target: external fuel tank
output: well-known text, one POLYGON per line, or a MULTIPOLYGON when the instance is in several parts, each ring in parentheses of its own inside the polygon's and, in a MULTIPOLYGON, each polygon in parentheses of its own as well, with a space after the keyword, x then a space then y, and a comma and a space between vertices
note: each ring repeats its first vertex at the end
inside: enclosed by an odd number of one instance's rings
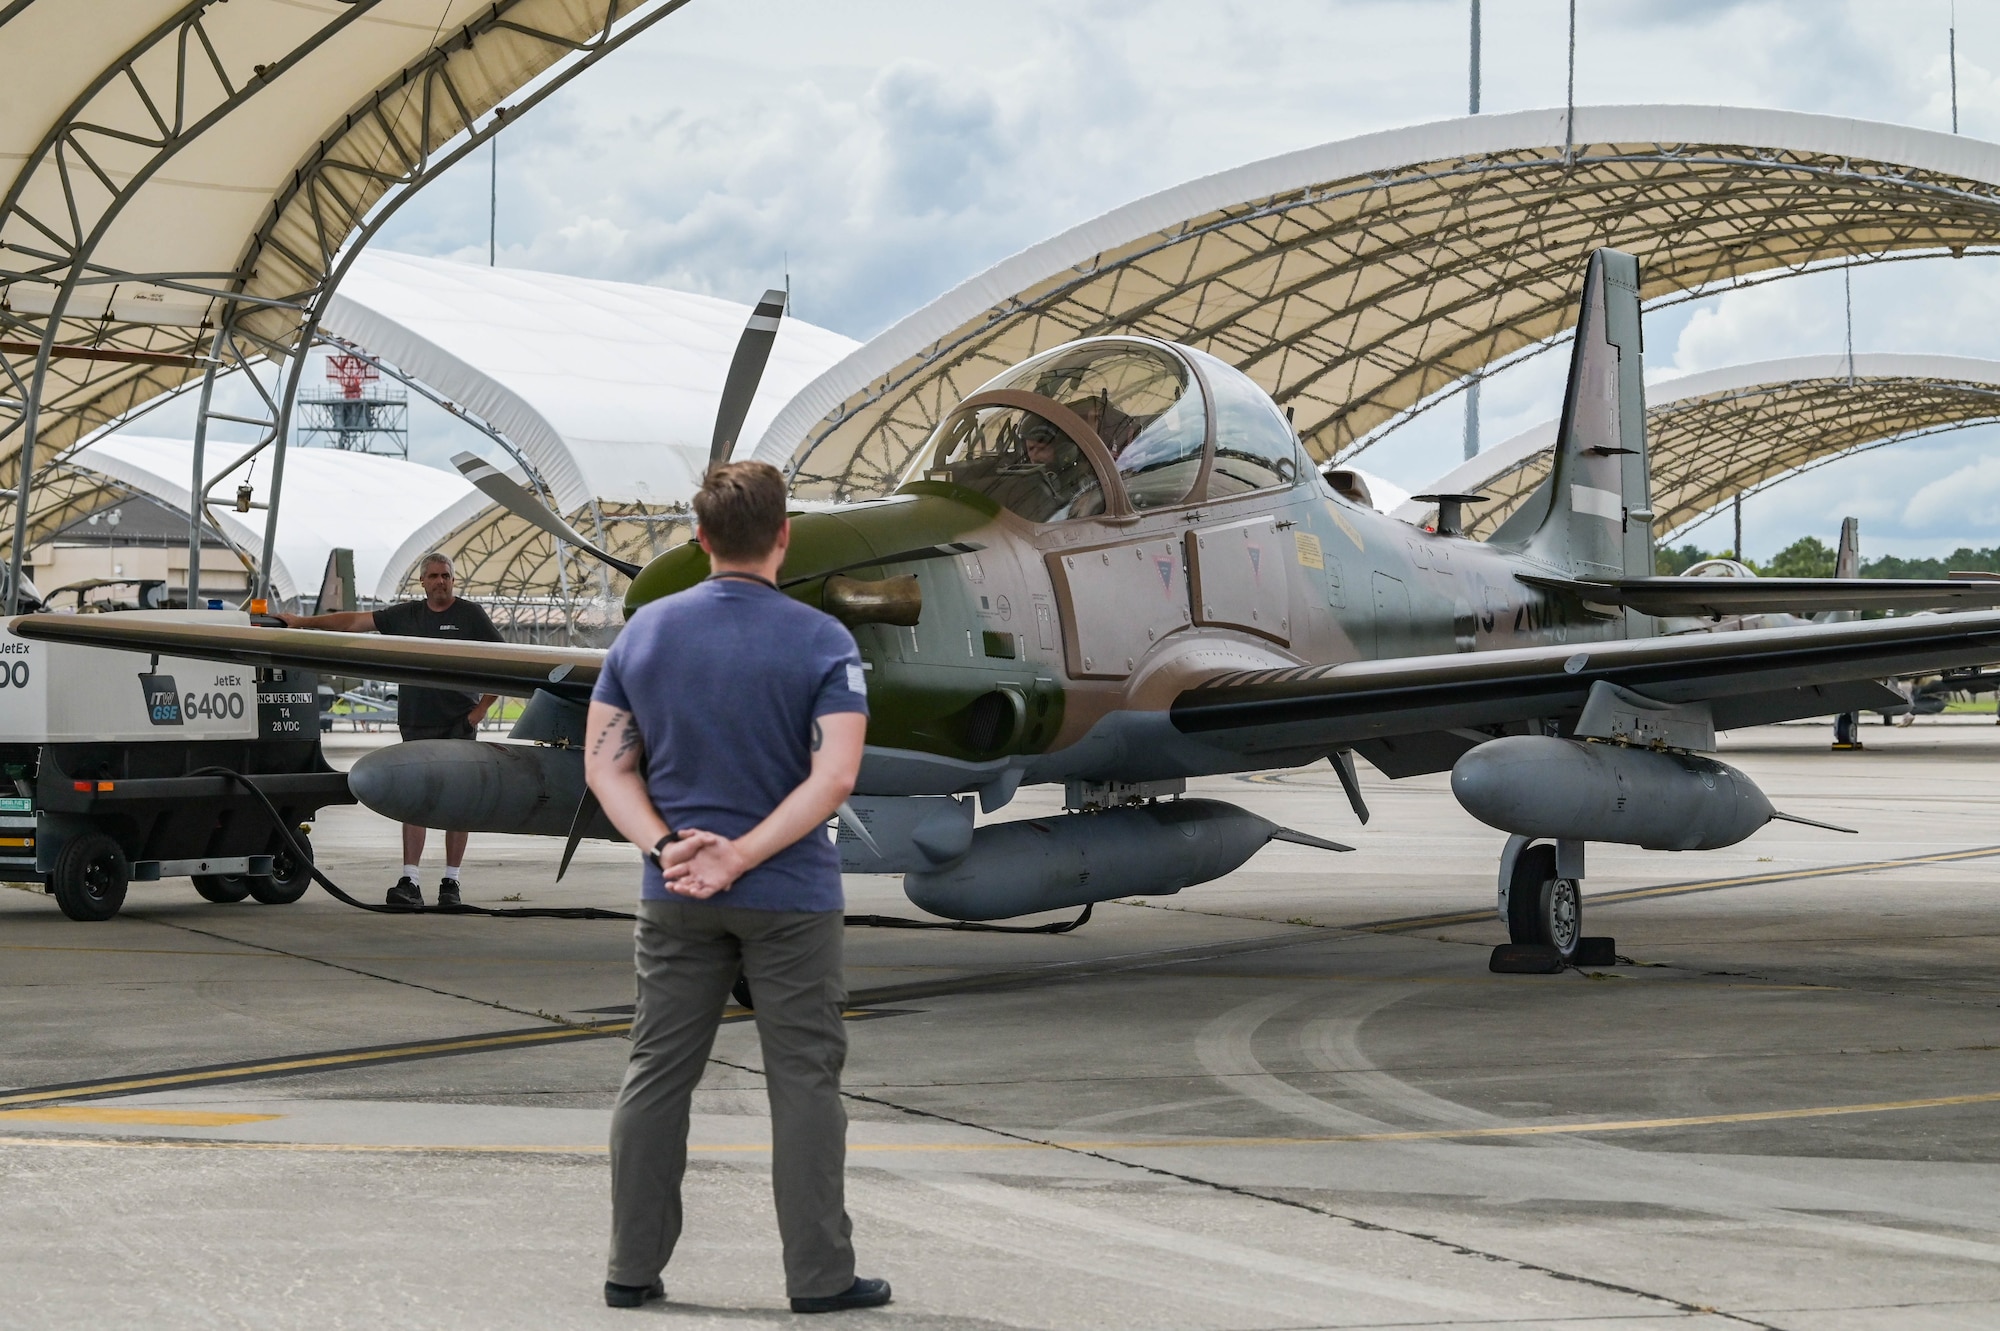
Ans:
POLYGON ((1475 818, 1502 831, 1537 838, 1630 844, 1657 850, 1709 850, 1737 844, 1771 820, 1775 812, 1765 795, 1743 772, 1702 755, 1542 736, 1515 736, 1482 743, 1462 756, 1452 769, 1451 788, 1460 805, 1475 818))
POLYGON ((1340 851, 1351 848, 1292 832, 1235 805, 1207 799, 1179 800, 991 824, 976 829, 965 857, 943 869, 905 874, 905 894, 920 908, 951 919, 985 921, 1071 907, 1132 895, 1166 895, 1234 871, 1270 840, 1279 839, 1340 851))

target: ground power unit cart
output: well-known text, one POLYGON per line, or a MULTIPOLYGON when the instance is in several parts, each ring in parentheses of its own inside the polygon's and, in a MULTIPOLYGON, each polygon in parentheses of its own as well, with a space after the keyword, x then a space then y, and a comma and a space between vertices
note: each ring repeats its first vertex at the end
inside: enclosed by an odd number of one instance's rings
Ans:
MULTIPOLYGON (((272 817, 271 808, 309 857, 308 824, 322 806, 352 803, 345 774, 331 769, 321 753, 317 678, 308 672, 218 664, 22 639, 0 630, 0 881, 40 884, 72 920, 101 922, 117 914, 131 884, 186 876, 208 901, 290 904, 310 887, 310 862, 302 862, 272 817), (241 773, 264 795, 262 801, 239 782, 204 768, 241 773)), ((148 618, 244 625, 249 617, 232 611, 131 611, 148 618)))

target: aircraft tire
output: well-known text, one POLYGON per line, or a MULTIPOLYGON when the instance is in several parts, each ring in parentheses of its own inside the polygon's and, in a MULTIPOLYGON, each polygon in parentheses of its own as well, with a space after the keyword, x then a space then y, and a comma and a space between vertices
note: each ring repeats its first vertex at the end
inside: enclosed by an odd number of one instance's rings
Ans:
POLYGON ((105 833, 90 830, 66 842, 59 851, 48 882, 60 909, 68 918, 81 922, 100 922, 113 918, 122 906, 129 883, 130 865, 117 842, 105 833))
POLYGON ((294 903, 302 898, 313 882, 312 873, 311 844, 306 834, 295 831, 294 836, 308 856, 302 861, 296 856, 289 844, 281 844, 273 855, 273 875, 246 877, 249 895, 262 904, 285 905, 294 903))
POLYGON ((192 882, 198 894, 208 901, 219 904, 228 904, 242 901, 251 893, 248 879, 244 875, 203 874, 192 876, 192 882))
POLYGON ((1526 847, 1517 857, 1508 895, 1510 941, 1519 944, 1536 944, 1555 947, 1566 960, 1574 956, 1582 935, 1582 894, 1576 880, 1557 877, 1555 847, 1544 843, 1526 847))

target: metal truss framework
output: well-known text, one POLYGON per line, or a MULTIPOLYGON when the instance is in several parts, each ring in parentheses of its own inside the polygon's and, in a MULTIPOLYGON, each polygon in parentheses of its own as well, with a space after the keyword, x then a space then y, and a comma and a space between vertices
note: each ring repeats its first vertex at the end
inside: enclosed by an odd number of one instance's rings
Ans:
POLYGON ((44 471, 34 489, 28 521, 28 549, 38 546, 72 523, 110 506, 134 498, 149 498, 116 480, 83 466, 60 461, 44 471))
MULTIPOLYGON (((1451 157, 1313 183, 1174 222, 1002 298, 856 391, 807 429, 791 455, 795 495, 845 500, 887 492, 944 413, 986 379, 1035 352, 1076 337, 1114 332, 1147 334, 1199 346, 1244 369, 1289 409, 1308 448, 1321 460, 1350 457, 1411 411, 1454 389, 1468 375, 1547 341, 1571 325, 1587 252, 1608 245, 1637 254, 1644 276, 1642 296, 1652 302, 1863 258, 1996 252, 2000 194, 1993 181, 1848 154, 1725 141, 1613 141, 1529 148, 1451 157)), ((1579 131, 1616 113, 1577 111, 1579 131)))
MULTIPOLYGON (((1663 543, 1733 499, 1850 455, 1932 434, 2000 421, 2000 364, 1943 357, 1858 356, 1850 376, 1844 356, 1811 357, 1813 374, 1766 375, 1759 370, 1802 368, 1796 361, 1747 366, 1691 378, 1680 393, 1669 383, 1647 412, 1656 529, 1663 543)), ((1467 535, 1487 537, 1549 473, 1551 450, 1544 445, 1477 483, 1490 499, 1467 524, 1467 535)), ((1520 436, 1523 441, 1554 440, 1552 422, 1520 436)))
MULTIPOLYGON (((284 442, 308 342, 328 296, 362 245, 413 192, 483 144, 508 121, 686 2, 673 0, 454 0, 443 9, 411 0, 353 0, 331 7, 197 1, 162 6, 161 21, 124 47, 61 109, 0 196, 0 456, 0 475, 31 496, 17 505, 9 555, 18 574, 37 485, 35 446, 63 448, 198 374, 205 375, 195 454, 199 469, 214 374, 263 357, 286 362, 283 386, 256 424, 276 450, 261 581, 267 585, 282 485, 284 442), (407 36, 427 32, 420 54, 368 76, 372 89, 311 141, 298 165, 275 184, 261 216, 240 242, 233 264, 176 265, 168 246, 156 257, 146 246, 150 210, 168 208, 164 169, 225 129, 283 140, 300 126, 252 121, 259 97, 282 106, 286 79, 324 77, 332 60, 348 76, 384 62, 385 35, 407 36), (533 80, 534 90, 511 108, 499 104, 533 80)), ((62 0, 23 0, 0 10, 0 30, 27 43, 55 40, 80 17, 62 0)))

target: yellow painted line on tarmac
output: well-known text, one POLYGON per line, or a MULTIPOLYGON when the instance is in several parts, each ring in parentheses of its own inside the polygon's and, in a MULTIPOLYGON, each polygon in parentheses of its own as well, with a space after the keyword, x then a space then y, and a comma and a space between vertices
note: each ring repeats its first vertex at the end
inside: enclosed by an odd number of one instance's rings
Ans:
POLYGON ((138 1092, 213 1082, 374 1063, 411 1058, 616 1035, 630 1030, 630 1020, 451 1040, 439 1040, 399 1046, 305 1056, 262 1063, 169 1073, 0 1095, 0 1107, 50 1102, 109 1094, 138 1092))
POLYGON ((0 944, 0 951, 191 956, 213 956, 284 960, 288 959, 266 951, 250 950, 247 944, 244 950, 141 948, 108 946, 94 947, 55 945, 0 944))
MULTIPOLYGON (((1780 871, 1587 895, 1584 904, 1591 907, 1737 887, 1789 882, 1878 871, 1888 869, 2000 856, 2000 845, 1904 858, 1826 866, 1812 869, 1780 871)), ((1492 921, 1496 916, 1492 909, 1478 910, 1351 926, 1330 925, 1360 932, 1396 933, 1425 928, 1492 921)))
POLYGON ((31 1147, 120 1150, 220 1150, 250 1152, 306 1153, 431 1154, 609 1154, 607 1145, 411 1144, 318 1143, 154 1139, 144 1140, 80 1137, 0 1136, 0 1147, 31 1147))
POLYGON ((124 1124, 150 1126, 222 1127, 274 1120, 284 1116, 275 1114, 109 1107, 103 1106, 45 1106, 36 1108, 0 1110, 0 1120, 26 1120, 105 1124, 124 1124))
POLYGON ((1843 1105, 1663 1118, 1511 1125, 1481 1128, 1420 1130, 1287 1138, 1214 1138, 1100 1143, 1094 1149, 1127 1149, 1205 1146, 1249 1146, 1384 1142, 1516 1137, 1666 1130, 1681 1128, 1766 1122, 2000 1103, 2000 1091, 1960 1095, 1843 1105))
MULTIPOLYGON (((850 1143, 849 1154, 943 1154, 1038 1150, 1105 1151, 1309 1146, 1323 1144, 1379 1143, 1573 1135, 1666 1130, 1899 1112, 2000 1103, 2000 1091, 1886 1101, 1645 1119, 1603 1120, 1312 1136, 1169 1138, 1129 1140, 1103 1139, 930 1143, 850 1143)), ((606 1154, 606 1145, 288 1143, 193 1140, 129 1140, 96 1138, 0 1136, 0 1146, 91 1147, 110 1149, 220 1149, 258 1151, 362 1153, 547 1154, 606 1154)), ((769 1143, 690 1144, 691 1154, 768 1154, 769 1143)))

